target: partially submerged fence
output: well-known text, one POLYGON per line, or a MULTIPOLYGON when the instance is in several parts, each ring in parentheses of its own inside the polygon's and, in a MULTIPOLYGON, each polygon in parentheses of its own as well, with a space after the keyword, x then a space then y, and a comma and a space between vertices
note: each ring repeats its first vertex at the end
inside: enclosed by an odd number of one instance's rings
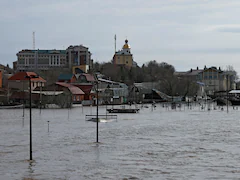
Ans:
MULTIPOLYGON (((104 121, 117 121, 117 115, 110 115, 107 114, 103 115, 98 115, 98 120, 99 122, 104 121)), ((97 115, 85 115, 85 120, 88 121, 92 121, 96 122, 97 118, 97 115)))

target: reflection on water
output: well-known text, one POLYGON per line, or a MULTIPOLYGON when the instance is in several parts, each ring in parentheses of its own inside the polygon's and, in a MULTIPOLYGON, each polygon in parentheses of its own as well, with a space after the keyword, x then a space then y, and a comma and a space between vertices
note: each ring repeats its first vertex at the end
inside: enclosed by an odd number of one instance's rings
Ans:
MULTIPOLYGON (((239 129, 240 125, 239 120, 240 111, 237 109, 229 108, 229 113, 226 112, 226 106, 223 110, 220 108, 213 108, 209 111, 201 108, 199 105, 190 108, 183 106, 172 111, 168 106, 157 105, 155 109, 142 107, 139 114, 117 114, 117 121, 105 123, 99 123, 99 139, 100 143, 96 143, 96 122, 85 121, 85 115, 90 115, 96 112, 95 107, 83 107, 68 109, 42 109, 40 114, 40 109, 33 109, 32 121, 33 143, 33 157, 34 161, 28 161, 29 155, 29 110, 25 109, 23 114, 23 109, 15 110, 0 110, 0 131, 1 135, 0 142, 0 179, 23 179, 27 180, 58 179, 69 179, 73 180, 84 179, 118 179, 122 180, 137 179, 236 179, 240 178, 240 169, 239 164, 240 156, 239 149, 240 133, 239 129)), ((106 114, 106 107, 99 107, 99 114, 106 114)))

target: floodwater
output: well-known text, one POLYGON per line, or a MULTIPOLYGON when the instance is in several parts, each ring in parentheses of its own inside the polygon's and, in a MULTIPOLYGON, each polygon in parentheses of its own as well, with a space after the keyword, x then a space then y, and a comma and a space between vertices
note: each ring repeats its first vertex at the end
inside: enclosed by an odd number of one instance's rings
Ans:
MULTIPOLYGON (((228 114, 225 106, 223 111, 219 108, 208 110, 202 109, 198 106, 194 106, 190 110, 187 106, 176 110, 172 110, 161 105, 159 103, 153 111, 150 105, 149 108, 142 108, 138 114, 117 114, 117 121, 112 121, 103 123, 99 123, 99 143, 96 143, 96 122, 85 121, 85 115, 96 114, 96 107, 81 107, 69 109, 46 109, 42 110, 36 109, 32 109, 32 121, 33 161, 29 161, 29 109, 0 110, 0 180, 45 180, 49 179, 64 180, 110 179, 117 180, 136 180, 140 179, 149 180, 163 179, 170 180, 183 179, 181 180, 194 179, 200 180, 207 179, 240 179, 240 109, 229 107, 228 114)), ((99 109, 99 114, 103 115, 106 114, 106 107, 102 105, 99 109)))

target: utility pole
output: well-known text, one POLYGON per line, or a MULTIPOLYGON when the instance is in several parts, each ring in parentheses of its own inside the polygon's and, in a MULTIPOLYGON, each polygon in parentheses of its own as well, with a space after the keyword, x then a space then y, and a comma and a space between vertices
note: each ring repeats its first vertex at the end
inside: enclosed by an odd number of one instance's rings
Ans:
POLYGON ((97 125, 96 128, 96 141, 98 144, 98 122, 99 124, 98 120, 99 122, 98 115, 98 78, 97 81, 97 94, 96 92, 97 98, 97 103, 96 101, 97 105, 97 111, 96 124, 97 125))
POLYGON ((115 47, 115 50, 114 55, 116 52, 116 33, 114 37, 115 43, 114 42, 115 47))
POLYGON ((29 120, 30 135, 30 160, 32 160, 32 99, 31 94, 32 96, 31 91, 31 78, 37 78, 39 77, 35 75, 31 75, 29 76, 25 76, 25 79, 26 77, 29 81, 29 114, 30 122, 29 120))
POLYGON ((42 103, 42 87, 43 83, 41 81, 40 92, 40 104, 39 102, 40 106, 40 113, 41 115, 42 103))
POLYGON ((27 77, 29 78, 29 108, 30 116, 29 114, 30 120, 30 160, 32 160, 32 107, 31 102, 32 104, 31 93, 31 77, 27 77))
POLYGON ((24 108, 25 104, 24 102, 25 98, 25 96, 24 92, 25 94, 24 89, 24 81, 22 81, 22 86, 23 100, 23 118, 24 116, 24 110, 25 106, 24 108))
POLYGON ((227 112, 228 114, 228 110, 229 102, 228 103, 229 99, 228 86, 228 79, 229 77, 227 73, 227 112))
POLYGON ((33 37, 32 36, 33 39, 33 50, 35 50, 35 32, 34 30, 32 35, 33 37))

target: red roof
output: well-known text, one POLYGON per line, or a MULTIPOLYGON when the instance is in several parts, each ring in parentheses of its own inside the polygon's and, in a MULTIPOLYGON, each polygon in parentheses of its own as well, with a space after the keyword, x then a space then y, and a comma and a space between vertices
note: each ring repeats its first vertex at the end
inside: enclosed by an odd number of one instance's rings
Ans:
POLYGON ((88 82, 92 82, 96 80, 95 79, 93 75, 89 74, 87 74, 83 73, 83 74, 86 78, 88 82))
MULTIPOLYGON (((37 74, 33 72, 19 72, 15 74, 8 79, 9 80, 15 81, 18 80, 23 80, 21 81, 25 80, 23 81, 27 80, 26 81, 30 79, 26 78, 26 76, 37 76, 37 74)), ((31 78, 31 81, 42 82, 46 82, 46 80, 45 80, 41 77, 40 76, 36 78, 31 78)))
POLYGON ((74 85, 78 87, 81 89, 82 89, 82 91, 86 94, 90 94, 91 91, 93 86, 92 84, 86 85, 78 84, 74 85))
POLYGON ((84 95, 85 93, 79 88, 70 84, 63 82, 56 82, 56 84, 61 86, 66 87, 69 89, 72 94, 79 95, 84 95))

